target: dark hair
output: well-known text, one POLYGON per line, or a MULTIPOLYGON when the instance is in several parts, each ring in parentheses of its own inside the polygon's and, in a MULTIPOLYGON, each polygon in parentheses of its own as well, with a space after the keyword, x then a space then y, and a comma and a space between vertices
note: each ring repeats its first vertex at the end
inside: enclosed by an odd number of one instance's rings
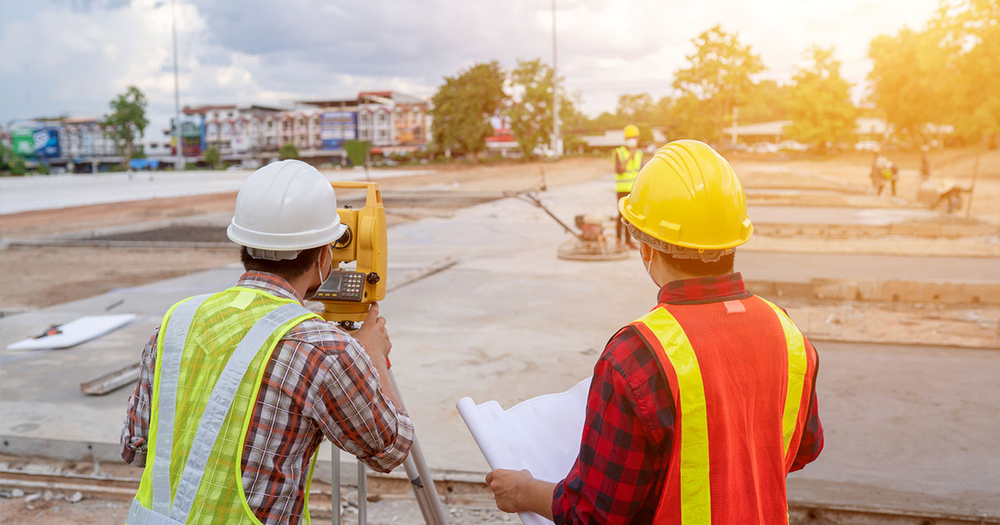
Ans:
POLYGON ((718 260, 714 262, 705 262, 699 259, 682 259, 663 254, 666 264, 679 271, 697 277, 707 277, 724 275, 734 272, 735 252, 723 256, 718 260))
POLYGON ((302 250, 294 259, 277 261, 253 258, 249 253, 247 247, 241 247, 240 258, 245 270, 248 271, 259 271, 275 274, 287 280, 293 279, 299 277, 305 273, 321 253, 325 246, 302 250))

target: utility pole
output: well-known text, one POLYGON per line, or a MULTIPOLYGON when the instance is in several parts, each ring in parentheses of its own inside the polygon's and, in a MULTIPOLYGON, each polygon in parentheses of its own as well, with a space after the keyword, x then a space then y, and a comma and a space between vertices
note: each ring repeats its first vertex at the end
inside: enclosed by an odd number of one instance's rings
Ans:
POLYGON ((738 125, 738 107, 734 105, 733 109, 732 120, 732 128, 731 138, 733 147, 735 147, 737 143, 738 139, 738 133, 737 129, 738 125))
POLYGON ((175 113, 174 128, 176 151, 175 171, 179 170, 183 170, 185 165, 183 153, 182 131, 182 124, 180 116, 179 91, 178 68, 178 60, 176 26, 176 17, 175 6, 176 0, 171 0, 172 24, 173 54, 173 61, 175 92, 175 113))
POLYGON ((560 158, 563 152, 562 141, 560 135, 560 102, 557 63, 556 19, 556 0, 551 0, 552 12, 552 31, 553 53, 553 65, 552 69, 553 75, 553 96, 554 100, 553 107, 553 130, 552 149, 554 150, 555 158, 560 158))

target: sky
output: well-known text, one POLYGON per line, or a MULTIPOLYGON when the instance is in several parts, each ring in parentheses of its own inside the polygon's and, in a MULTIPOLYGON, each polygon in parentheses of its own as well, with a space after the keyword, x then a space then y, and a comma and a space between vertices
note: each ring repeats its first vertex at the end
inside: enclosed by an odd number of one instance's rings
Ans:
MULTIPOLYGON (((351 97, 364 90, 393 90, 430 97, 443 79, 479 61, 496 60, 510 68, 520 59, 552 59, 552 0, 369 0, 365 1, 301 0, 176 0, 180 97, 181 105, 244 103, 287 105, 302 99, 351 97)), ((856 102, 865 96, 868 70, 867 47, 873 37, 906 27, 919 28, 930 18, 939 0, 622 0, 557 0, 558 71, 569 91, 579 95, 586 114, 613 111, 620 94, 649 92, 656 98, 670 93, 673 73, 686 65, 686 56, 695 51, 691 39, 718 23, 760 54, 768 70, 761 77, 787 83, 812 44, 834 47, 845 77, 853 83, 856 102)), ((0 122, 50 115, 95 116, 106 114, 109 100, 133 83, 146 93, 154 121, 168 119, 175 105, 170 0, 0 0, 0 122)))

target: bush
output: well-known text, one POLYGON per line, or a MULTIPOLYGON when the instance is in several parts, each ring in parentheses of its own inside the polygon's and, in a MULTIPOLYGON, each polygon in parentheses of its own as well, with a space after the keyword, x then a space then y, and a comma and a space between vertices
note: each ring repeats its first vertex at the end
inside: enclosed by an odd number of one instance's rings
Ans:
POLYGON ((203 153, 205 163, 206 163, 209 169, 217 169, 220 167, 221 157, 220 153, 216 147, 212 146, 205 150, 204 155, 203 153))
POLYGON ((363 166, 365 163, 367 154, 369 150, 369 143, 366 141, 348 140, 344 142, 344 149, 352 166, 363 166))
POLYGON ((288 142, 281 146, 279 150, 279 156, 282 160, 297 159, 299 158, 299 151, 294 143, 288 142))

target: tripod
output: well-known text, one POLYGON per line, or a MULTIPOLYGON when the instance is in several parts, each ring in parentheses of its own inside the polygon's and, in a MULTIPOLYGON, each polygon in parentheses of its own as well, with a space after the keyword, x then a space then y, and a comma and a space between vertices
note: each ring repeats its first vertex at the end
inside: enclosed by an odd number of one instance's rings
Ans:
MULTIPOLYGON (((441 501, 435 488, 434 482, 424 458, 419 442, 415 434, 409 453, 404 462, 404 468, 421 511, 424 521, 428 525, 448 525, 448 514, 441 501)), ((340 450, 333 445, 331 458, 332 468, 332 525, 341 525, 340 508, 340 450)), ((359 460, 358 465, 358 525, 365 525, 367 521, 366 466, 359 460)), ((393 385, 398 394, 399 389, 391 369, 388 372, 393 385)))

